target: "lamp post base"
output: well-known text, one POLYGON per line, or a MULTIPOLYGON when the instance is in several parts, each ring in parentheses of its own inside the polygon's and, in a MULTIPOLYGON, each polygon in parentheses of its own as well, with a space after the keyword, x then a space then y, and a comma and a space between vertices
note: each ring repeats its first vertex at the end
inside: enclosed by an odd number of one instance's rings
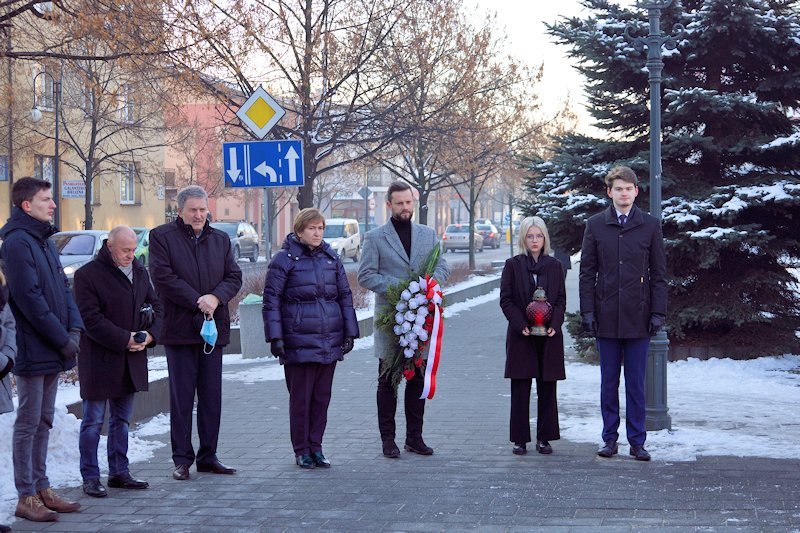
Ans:
POLYGON ((656 431, 666 429, 671 429, 671 417, 668 413, 667 400, 667 374, 668 348, 669 342, 666 332, 662 330, 651 340, 648 352, 648 358, 646 376, 646 431, 656 431))

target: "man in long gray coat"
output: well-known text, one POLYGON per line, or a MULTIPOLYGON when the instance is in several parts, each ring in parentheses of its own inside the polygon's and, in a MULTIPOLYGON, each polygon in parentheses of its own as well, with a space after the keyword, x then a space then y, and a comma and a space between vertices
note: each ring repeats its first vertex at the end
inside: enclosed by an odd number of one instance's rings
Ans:
MULTIPOLYGON (((397 181, 388 187, 386 206, 391 212, 391 219, 385 224, 365 234, 363 253, 358 274, 358 281, 361 286, 375 292, 375 307, 376 315, 386 303, 386 292, 388 287, 405 281, 419 272, 432 249, 439 244, 433 229, 413 222, 414 200, 411 188, 407 183, 397 181)), ((414 378, 406 382, 405 395, 406 434, 405 449, 413 453, 430 456, 434 451, 423 442, 422 435, 425 401, 421 398, 424 384, 423 373, 417 368, 414 378)), ((397 397, 388 377, 381 375, 379 370, 377 397, 378 419, 384 457, 398 458, 401 452, 395 442, 395 418, 397 397)), ((390 355, 396 340, 377 328, 374 328, 374 353, 377 358, 382 359, 390 355)), ((437 265, 434 276, 440 283, 444 282, 451 272, 443 256, 437 265)))

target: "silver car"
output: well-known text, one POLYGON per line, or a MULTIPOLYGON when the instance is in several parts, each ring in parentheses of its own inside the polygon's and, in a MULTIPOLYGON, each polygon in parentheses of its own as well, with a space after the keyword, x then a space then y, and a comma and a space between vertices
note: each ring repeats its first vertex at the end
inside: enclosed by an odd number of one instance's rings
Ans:
POLYGON ((55 244, 62 267, 71 285, 75 271, 82 266, 95 258, 108 234, 109 230, 76 230, 59 232, 51 236, 50 240, 55 244))
MULTIPOLYGON (((446 227, 442 240, 444 252, 459 250, 469 250, 470 243, 469 234, 469 224, 451 224, 446 227)), ((475 249, 479 252, 483 252, 484 246, 483 237, 478 233, 474 231, 474 243, 475 249)))

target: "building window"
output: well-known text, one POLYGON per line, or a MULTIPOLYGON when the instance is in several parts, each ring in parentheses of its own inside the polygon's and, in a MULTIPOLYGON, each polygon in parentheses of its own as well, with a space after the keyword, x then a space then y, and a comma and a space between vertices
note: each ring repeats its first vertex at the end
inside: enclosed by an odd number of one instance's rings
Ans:
POLYGON ((39 76, 35 80, 35 91, 37 108, 45 110, 54 110, 55 95, 54 78, 42 64, 34 74, 34 76, 39 76), (37 75, 42 72, 46 72, 45 74, 37 75))
POLYGON ((45 180, 51 183, 54 183, 54 171, 55 167, 54 162, 54 157, 36 154, 34 158, 34 177, 45 180))
POLYGON ((128 123, 133 123, 136 119, 136 115, 135 100, 133 94, 133 87, 129 84, 123 84, 120 89, 120 112, 122 121, 128 123))
POLYGON ((0 155, 0 181, 9 181, 9 175, 8 156, 4 155, 0 155))
POLYGON ((136 194, 137 186, 136 166, 135 163, 124 163, 120 165, 120 203, 127 205, 135 204, 137 202, 138 198, 136 194))

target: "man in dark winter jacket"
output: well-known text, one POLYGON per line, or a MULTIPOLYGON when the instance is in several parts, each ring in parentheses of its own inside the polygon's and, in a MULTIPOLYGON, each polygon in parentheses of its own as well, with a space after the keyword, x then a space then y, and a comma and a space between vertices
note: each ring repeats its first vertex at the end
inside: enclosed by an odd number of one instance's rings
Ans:
POLYGON ((175 467, 173 477, 177 480, 189 480, 189 468, 196 460, 198 472, 210 472, 218 474, 235 474, 235 469, 223 465, 216 456, 221 412, 222 347, 228 344, 230 335, 229 301, 236 295, 242 284, 242 273, 235 261, 227 234, 211 227, 207 221, 208 201, 206 192, 198 186, 188 186, 177 194, 178 220, 156 227, 150 234, 150 256, 152 277, 164 308, 165 318, 159 341, 164 345, 168 364, 170 387, 171 442, 175 467), (197 398, 197 421, 200 446, 196 456, 192 444, 192 416, 195 394, 197 398))
POLYGON ((135 392, 148 390, 147 347, 154 347, 163 316, 162 307, 156 296, 147 271, 134 256, 137 245, 137 235, 128 226, 118 226, 111 230, 96 258, 75 272, 74 287, 76 300, 86 327, 79 357, 80 383, 83 411, 79 439, 81 472, 84 492, 92 497, 105 497, 108 493, 100 481, 97 451, 107 403, 109 407, 107 450, 110 487, 126 489, 146 489, 149 483, 133 478, 129 472, 127 455, 129 422, 132 418, 135 392))
POLYGON ((55 207, 49 181, 26 177, 15 182, 12 191, 13 208, 10 219, 0 232, 3 243, 0 253, 10 292, 9 303, 16 322, 17 334, 17 358, 13 369, 16 379, 19 404, 13 434, 13 459, 15 482, 19 497, 15 515, 33 521, 53 521, 62 513, 77 511, 81 504, 63 499, 52 490, 46 472, 46 463, 49 431, 53 423, 59 373, 75 366, 83 324, 59 261, 55 246, 48 238, 58 230, 51 223, 55 207))
POLYGON ((650 337, 656 335, 665 323, 667 301, 666 262, 660 221, 633 205, 638 192, 638 180, 631 168, 619 166, 612 169, 606 177, 607 193, 613 203, 603 212, 591 217, 587 222, 583 240, 579 283, 580 307, 584 331, 596 337, 601 369, 601 409, 603 420, 603 445, 596 453, 602 457, 611 457, 617 453, 618 428, 620 423, 618 389, 621 368, 624 364, 626 397, 626 429, 631 454, 636 460, 650 461, 650 453, 643 447, 646 439, 645 418, 646 404, 645 377, 650 337))

